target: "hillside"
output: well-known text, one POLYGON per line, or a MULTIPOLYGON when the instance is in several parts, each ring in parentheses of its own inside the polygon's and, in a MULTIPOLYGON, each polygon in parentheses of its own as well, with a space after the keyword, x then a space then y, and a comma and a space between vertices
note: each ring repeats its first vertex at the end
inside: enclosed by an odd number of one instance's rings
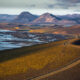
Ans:
POLYGON ((0 80, 22 80, 27 79, 25 80, 31 79, 38 76, 42 75, 55 70, 65 66, 71 63, 75 60, 79 58, 80 58, 80 53, 79 55, 80 49, 76 47, 75 47, 71 44, 70 43, 75 40, 65 40, 63 41, 59 41, 46 44, 42 44, 29 47, 24 47, 20 49, 16 49, 3 51, 0 51, 0 80))
POLYGON ((17 16, 13 21, 15 23, 28 23, 36 19, 37 17, 37 16, 32 14, 28 12, 23 12, 17 16))
POLYGON ((12 15, 4 14, 0 14, 0 23, 3 23, 10 22, 14 19, 16 19, 14 18, 18 15, 12 15))
POLYGON ((58 21, 58 24, 61 25, 74 25, 79 24, 74 20, 69 20, 65 19, 67 20, 61 19, 63 20, 58 21))
POLYGON ((34 23, 39 24, 37 23, 43 24, 48 23, 46 24, 50 23, 48 24, 52 23, 56 24, 60 19, 61 21, 61 19, 49 13, 46 13, 42 14, 39 18, 35 19, 32 23, 34 23))
POLYGON ((80 25, 76 25, 69 27, 65 27, 58 30, 53 33, 57 33, 60 34, 58 33, 65 34, 78 34, 79 36, 80 32, 80 25))
POLYGON ((33 33, 35 32, 36 33, 48 33, 59 34, 63 34, 64 35, 68 34, 71 35, 69 34, 75 35, 79 35, 80 33, 80 25, 77 25, 69 27, 60 27, 62 26, 58 27, 57 27, 54 25, 55 26, 51 27, 50 26, 38 29, 33 29, 29 31, 33 33))
POLYGON ((20 23, 33 24, 48 24, 46 25, 50 24, 54 24, 65 25, 73 25, 80 24, 78 14, 74 15, 76 14, 70 15, 69 16, 67 15, 63 16, 65 15, 61 16, 54 15, 50 13, 45 13, 39 16, 32 14, 28 12, 23 12, 15 18, 13 22, 20 23), (72 18, 72 16, 73 16, 73 17, 72 18), (68 17, 68 18, 67 19, 67 17, 68 17))
MULTIPOLYGON (((68 69, 58 73, 59 74, 55 74, 51 76, 49 76, 43 79, 39 79, 42 80, 54 80, 52 79, 57 80, 80 80, 80 60, 79 60, 77 65, 74 66, 68 69)), ((76 63, 75 62, 75 64, 76 64, 76 63)))
POLYGON ((70 20, 75 21, 80 24, 80 14, 69 14, 67 15, 60 15, 56 16, 58 17, 65 20, 70 20))

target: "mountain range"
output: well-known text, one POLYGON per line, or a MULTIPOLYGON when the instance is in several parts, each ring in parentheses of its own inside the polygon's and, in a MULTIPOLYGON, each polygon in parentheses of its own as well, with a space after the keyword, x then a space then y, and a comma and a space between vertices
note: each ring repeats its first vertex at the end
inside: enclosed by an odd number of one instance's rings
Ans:
POLYGON ((56 17, 56 16, 49 13, 45 13, 43 14, 33 21, 32 23, 39 23, 40 25, 40 23, 44 24, 44 23, 48 24, 52 23, 56 24, 59 20, 62 20, 58 17, 56 17))
POLYGON ((7 22, 16 23, 29 24, 54 24, 67 25, 73 25, 80 24, 80 14, 64 15, 54 15, 50 13, 45 13, 39 16, 37 15, 32 14, 28 12, 22 12, 21 14, 17 15, 11 15, 3 14, 5 15, 0 14, 0 22, 7 22))
POLYGON ((12 15, 4 14, 0 14, 0 23, 5 22, 10 22, 16 18, 18 16, 16 15, 12 15))
POLYGON ((13 22, 18 23, 28 23, 36 19, 37 17, 37 16, 32 14, 28 12, 22 12, 21 14, 16 17, 13 21, 13 22))

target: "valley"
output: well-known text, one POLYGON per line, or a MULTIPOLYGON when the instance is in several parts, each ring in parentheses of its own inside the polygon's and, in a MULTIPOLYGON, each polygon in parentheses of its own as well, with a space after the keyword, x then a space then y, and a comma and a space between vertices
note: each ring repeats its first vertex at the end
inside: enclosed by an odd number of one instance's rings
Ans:
POLYGON ((80 14, 76 14, 60 15, 55 15, 47 12, 40 15, 33 14, 29 12, 22 12, 18 15, 12 15, 4 14, 0 14, 0 80, 54 80, 80 80, 80 75, 79 77, 80 69, 80 28, 80 14))

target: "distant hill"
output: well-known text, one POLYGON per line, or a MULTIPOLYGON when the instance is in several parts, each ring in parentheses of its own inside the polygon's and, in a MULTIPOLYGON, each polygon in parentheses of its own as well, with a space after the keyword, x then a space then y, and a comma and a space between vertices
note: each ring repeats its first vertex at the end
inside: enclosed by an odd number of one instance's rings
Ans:
POLYGON ((0 14, 0 23, 3 22, 10 22, 18 15, 12 15, 4 14, 0 14))
POLYGON ((28 24, 33 24, 31 25, 36 24, 36 25, 39 24, 52 24, 65 25, 73 25, 80 24, 80 14, 75 14, 69 15, 71 14, 65 15, 54 15, 50 13, 45 13, 39 16, 32 14, 29 12, 22 12, 21 14, 17 15, 12 15, 4 14, 0 14, 0 20, 1 24, 3 21, 3 23, 8 22, 15 23, 28 24))
POLYGON ((15 18, 13 22, 20 23, 28 23, 32 21, 37 18, 37 16, 32 14, 28 12, 23 12, 15 18))
POLYGON ((66 15, 58 15, 56 16, 62 19, 65 19, 70 20, 75 19, 77 19, 75 18, 80 19, 80 14, 70 14, 66 15))
POLYGON ((56 16, 49 13, 45 13, 43 14, 32 22, 33 23, 42 23, 40 24, 47 23, 45 24, 49 23, 47 24, 51 23, 54 23, 55 24, 60 20, 62 20, 60 18, 56 17, 56 16))
POLYGON ((80 23, 80 14, 71 14, 73 15, 67 14, 69 15, 63 15, 59 16, 61 15, 56 16, 64 20, 71 20, 77 22, 79 25, 80 23))
POLYGON ((67 16, 68 15, 62 16, 56 16, 52 14, 48 13, 45 13, 43 14, 39 17, 33 21, 33 23, 40 24, 53 24, 66 25, 75 25, 80 23, 77 16, 79 15, 75 16, 74 14, 74 17, 71 17, 71 15, 68 19, 67 16), (73 20, 73 18, 74 18, 74 19, 73 20))

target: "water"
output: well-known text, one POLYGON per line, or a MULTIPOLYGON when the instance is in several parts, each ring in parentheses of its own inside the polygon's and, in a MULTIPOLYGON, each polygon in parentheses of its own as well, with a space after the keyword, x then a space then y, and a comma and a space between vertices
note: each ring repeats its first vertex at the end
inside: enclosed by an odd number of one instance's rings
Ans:
POLYGON ((0 50, 10 49, 15 48, 19 48, 25 46, 30 46, 32 44, 27 44, 23 42, 20 41, 27 41, 27 39, 23 39, 15 37, 14 36, 9 34, 5 34, 5 32, 12 32, 14 31, 4 30, 0 30, 0 50), (16 41, 17 41, 17 42, 16 43, 16 41))
MULTIPOLYGON (((29 33, 25 32, 27 33, 15 31, 5 30, 0 30, 0 50, 4 50, 8 49, 19 48, 25 46, 31 46, 37 44, 41 44, 51 42, 59 40, 57 39, 56 39, 54 34, 33 34, 29 33), (24 36, 24 34, 25 34, 25 35, 24 36)), ((62 36, 56 35, 59 37, 60 37, 62 36)), ((62 38, 63 38, 64 37, 62 37, 62 38)))

